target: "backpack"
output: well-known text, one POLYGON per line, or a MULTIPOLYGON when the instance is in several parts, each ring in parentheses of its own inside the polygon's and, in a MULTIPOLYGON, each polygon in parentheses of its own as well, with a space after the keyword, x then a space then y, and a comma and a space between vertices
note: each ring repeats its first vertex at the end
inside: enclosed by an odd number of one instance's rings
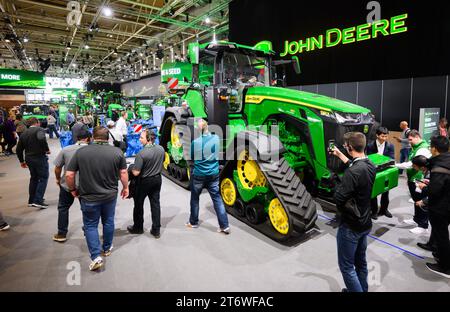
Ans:
POLYGON ((127 149, 127 143, 123 141, 117 141, 110 131, 108 130, 110 136, 111 134, 111 136, 113 140, 113 144, 114 146, 119 148, 120 149, 125 153, 127 149))

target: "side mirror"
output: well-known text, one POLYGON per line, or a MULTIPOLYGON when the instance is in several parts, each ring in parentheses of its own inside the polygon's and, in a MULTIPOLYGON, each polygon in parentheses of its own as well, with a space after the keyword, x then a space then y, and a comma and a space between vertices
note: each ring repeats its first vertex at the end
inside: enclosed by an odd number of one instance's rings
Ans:
POLYGON ((299 60, 297 56, 293 56, 292 59, 293 67, 296 74, 301 74, 301 69, 299 60))
POLYGON ((199 47, 200 49, 199 43, 195 42, 196 43, 190 43, 188 47, 189 58, 191 63, 192 64, 197 65, 195 64, 199 64, 199 47))

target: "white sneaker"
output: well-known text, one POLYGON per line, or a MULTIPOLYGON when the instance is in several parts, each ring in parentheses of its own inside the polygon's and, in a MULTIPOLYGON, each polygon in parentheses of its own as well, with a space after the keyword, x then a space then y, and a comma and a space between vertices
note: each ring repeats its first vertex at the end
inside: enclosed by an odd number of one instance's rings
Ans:
POLYGON ((419 235, 428 233, 428 229, 426 229, 419 227, 417 227, 410 230, 411 233, 419 235))
POLYGON ((227 235, 231 234, 230 233, 230 228, 228 227, 224 229, 220 228, 218 228, 217 232, 219 233, 223 233, 227 235))
POLYGON ((100 269, 104 264, 103 259, 99 256, 90 263, 89 267, 90 271, 94 271, 100 269))
POLYGON ((403 220, 403 222, 404 224, 417 226, 417 223, 412 219, 407 219, 403 220))
POLYGON ((414 200, 411 198, 408 200, 408 203, 415 204, 414 200))
POLYGON ((107 250, 102 252, 102 255, 105 257, 107 257, 111 255, 113 249, 113 245, 111 245, 111 247, 107 250))

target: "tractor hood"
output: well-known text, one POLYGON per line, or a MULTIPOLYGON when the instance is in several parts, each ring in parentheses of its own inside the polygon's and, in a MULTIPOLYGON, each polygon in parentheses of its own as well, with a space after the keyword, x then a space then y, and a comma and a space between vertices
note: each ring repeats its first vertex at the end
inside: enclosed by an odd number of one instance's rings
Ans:
POLYGON ((277 100, 309 107, 330 112, 332 111, 355 114, 361 113, 363 114, 370 113, 370 110, 365 108, 348 102, 325 96, 307 92, 283 88, 273 87, 251 87, 246 94, 246 102, 251 103, 260 103, 265 100, 277 100))
POLYGON ((27 115, 23 116, 23 118, 24 120, 28 120, 32 118, 37 118, 39 120, 46 120, 47 118, 47 116, 45 115, 27 115))

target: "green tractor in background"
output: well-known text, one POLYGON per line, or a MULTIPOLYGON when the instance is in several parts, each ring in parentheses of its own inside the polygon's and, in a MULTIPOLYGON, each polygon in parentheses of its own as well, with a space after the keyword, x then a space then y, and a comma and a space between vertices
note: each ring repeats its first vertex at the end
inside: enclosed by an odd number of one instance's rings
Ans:
POLYGON ((154 104, 137 102, 135 106, 134 105, 135 114, 138 119, 147 120, 153 119, 152 118, 152 107, 153 105, 154 104))
POLYGON ((47 118, 50 108, 51 107, 47 104, 21 104, 19 109, 20 113, 25 121, 29 120, 31 118, 36 118, 40 121, 41 125, 41 127, 46 128, 47 126, 47 118))
MULTIPOLYGON (((207 120, 213 132, 225 134, 222 141, 220 184, 220 191, 228 212, 240 220, 277 241, 286 241, 296 233, 303 233, 314 228, 317 217, 317 198, 322 202, 332 202, 337 179, 342 173, 340 161, 327 151, 332 144, 344 152, 343 143, 344 134, 351 131, 360 131, 368 136, 375 122, 374 117, 368 109, 343 101, 315 94, 271 86, 275 80, 272 46, 270 42, 263 42, 253 47, 227 42, 195 44, 189 45, 189 55, 192 72, 192 82, 181 97, 189 106, 174 106, 166 109, 160 131, 160 143, 166 150, 164 173, 166 177, 186 188, 189 184, 191 162, 190 157, 190 143, 195 137, 195 124, 200 117, 207 120)), ((398 169, 390 167, 392 161, 383 155, 368 156, 379 167, 372 193, 373 197, 398 186, 398 169)))

